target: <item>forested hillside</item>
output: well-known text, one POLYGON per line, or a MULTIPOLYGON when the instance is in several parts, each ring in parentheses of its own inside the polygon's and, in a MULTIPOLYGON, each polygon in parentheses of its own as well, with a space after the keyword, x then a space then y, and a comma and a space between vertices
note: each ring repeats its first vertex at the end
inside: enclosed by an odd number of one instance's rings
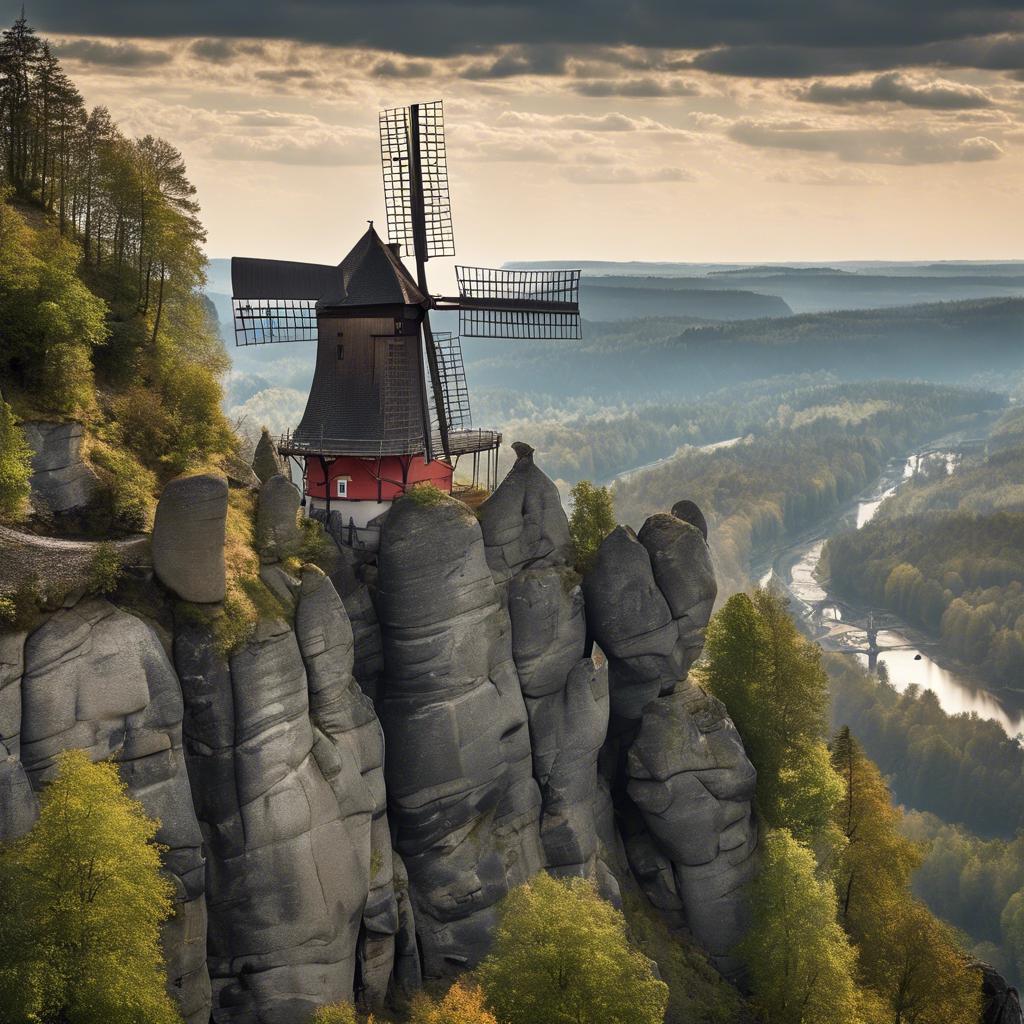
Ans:
POLYGON ((831 692, 831 719, 834 729, 848 724, 891 784, 895 799, 909 809, 902 829, 924 847, 925 859, 913 878, 914 891, 940 916, 966 933, 976 956, 992 963, 1018 985, 1024 978, 1024 860, 1020 859, 1024 842, 1024 752, 1019 739, 1007 737, 998 723, 966 714, 950 715, 943 711, 933 693, 912 687, 899 694, 882 670, 877 677, 867 672, 849 656, 832 654, 825 657, 831 692))
MULTIPOLYGON (((147 525, 159 481, 228 452, 235 442, 221 411, 220 375, 228 366, 212 311, 200 290, 204 282, 204 232, 181 155, 170 143, 154 137, 126 138, 102 107, 89 110, 51 51, 21 17, 3 36, 0 49, 3 83, 0 113, 0 374, 6 403, 20 419, 76 418, 87 426, 84 455, 102 482, 105 496, 89 528, 137 529, 147 525)), ((0 474, 8 516, 23 510, 27 484, 14 470, 0 474)), ((14 452, 17 429, 8 410, 3 428, 9 453, 14 452)))
POLYGON ((620 520, 638 525, 647 515, 684 497, 697 502, 714 525, 712 541, 725 590, 744 589, 750 557, 765 546, 822 519, 876 478, 890 458, 917 443, 949 430, 972 415, 998 407, 1002 400, 990 393, 922 384, 879 383, 827 387, 799 394, 795 405, 780 404, 773 419, 760 432, 734 445, 709 451, 690 451, 618 482, 614 494, 620 520))
POLYGON ((996 688, 1024 693, 1024 448, 1016 441, 1021 411, 1013 409, 995 427, 992 453, 969 459, 949 476, 944 465, 928 468, 880 506, 878 517, 863 529, 833 537, 824 549, 820 572, 836 593, 891 609, 940 639, 946 654, 970 666, 996 688))

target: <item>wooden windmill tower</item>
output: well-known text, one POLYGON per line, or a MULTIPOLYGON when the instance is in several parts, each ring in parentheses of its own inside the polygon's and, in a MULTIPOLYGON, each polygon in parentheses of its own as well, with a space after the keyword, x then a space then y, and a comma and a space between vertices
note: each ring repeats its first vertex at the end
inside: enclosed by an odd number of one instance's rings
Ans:
POLYGON ((411 485, 427 480, 449 493, 457 460, 471 457, 475 483, 483 470, 488 486, 496 483, 499 432, 472 428, 460 337, 523 339, 572 339, 580 337, 579 270, 514 271, 456 266, 458 296, 431 295, 425 268, 431 258, 455 256, 441 101, 384 110, 378 117, 389 237, 386 244, 371 226, 338 266, 235 257, 232 261, 233 308, 236 345, 317 341, 316 367, 305 412, 299 425, 276 441, 281 454, 302 461, 305 499, 314 507, 341 511, 355 538, 374 543, 365 528, 411 485), (430 310, 459 311, 459 336, 431 330, 430 310), (402 262, 403 254, 414 258, 415 277, 402 262))

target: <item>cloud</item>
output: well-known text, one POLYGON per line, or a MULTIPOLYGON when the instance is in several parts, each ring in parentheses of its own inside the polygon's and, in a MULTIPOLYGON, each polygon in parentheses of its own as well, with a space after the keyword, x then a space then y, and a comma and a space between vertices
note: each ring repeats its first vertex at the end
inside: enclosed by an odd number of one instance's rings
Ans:
POLYGON ((174 58, 168 50, 149 48, 130 42, 107 42, 90 39, 74 39, 55 43, 54 48, 56 53, 60 58, 73 60, 109 68, 133 71, 167 64, 174 58))
POLYGON ((683 168, 667 166, 644 168, 619 164, 610 166, 581 164, 568 166, 562 169, 562 176, 575 184, 600 185, 612 184, 621 185, 692 182, 698 179, 693 173, 683 168))
POLYGON ((648 98, 701 95, 700 87, 692 80, 646 76, 630 78, 598 78, 573 82, 569 87, 575 92, 581 95, 591 97, 623 97, 648 98))
POLYGON ((516 128, 569 129, 602 132, 663 132, 670 133, 678 131, 652 118, 642 116, 637 117, 615 112, 602 115, 572 114, 551 115, 520 111, 505 111, 498 117, 498 124, 516 128))
POLYGON ((918 83, 898 71, 876 75, 868 82, 840 83, 815 81, 799 95, 801 99, 815 103, 838 105, 869 102, 897 103, 913 107, 940 110, 963 110, 992 107, 993 101, 984 91, 972 85, 940 80, 918 83))
POLYGON ((811 168, 798 171, 776 171, 766 176, 765 180, 772 183, 819 186, 826 187, 854 187, 886 185, 886 179, 875 173, 858 168, 811 168))
POLYGON ((1024 14, 1015 0, 904 0, 888 3, 866 3, 855 0, 793 0, 784 4, 767 4, 760 0, 690 0, 631 0, 630 4, 601 0, 554 3, 549 0, 509 0, 471 3, 463 0, 303 0, 300 15, 288 0, 217 0, 160 0, 84 3, 80 0, 33 0, 32 17, 43 30, 123 37, 185 37, 287 39, 335 46, 364 47, 415 57, 461 55, 475 57, 473 73, 481 77, 560 73, 557 58, 541 58, 530 52, 509 52, 508 47, 550 51, 552 39, 564 48, 619 47, 628 59, 630 49, 700 51, 693 65, 721 73, 793 77, 888 69, 922 63, 1022 70, 1019 52, 1024 42, 1024 14))
POLYGON ((433 73, 434 67, 429 61, 411 60, 397 60, 393 58, 384 58, 376 63, 372 68, 372 74, 381 77, 403 79, 409 79, 429 77, 433 73))
POLYGON ((198 39, 192 42, 188 49, 190 54, 198 59, 215 63, 224 63, 241 55, 256 56, 262 56, 265 52, 265 48, 262 44, 258 43, 226 39, 198 39))
POLYGON ((864 128, 827 128, 804 122, 780 122, 741 120, 729 127, 726 134, 733 140, 747 146, 822 153, 830 153, 845 162, 907 165, 986 161, 1000 158, 1004 152, 997 142, 983 136, 965 138, 953 132, 941 132, 928 129, 864 128))
POLYGON ((471 80, 500 79, 528 75, 560 75, 565 72, 568 54, 565 47, 553 45, 534 45, 503 49, 493 56, 474 61, 462 68, 460 76, 471 80))

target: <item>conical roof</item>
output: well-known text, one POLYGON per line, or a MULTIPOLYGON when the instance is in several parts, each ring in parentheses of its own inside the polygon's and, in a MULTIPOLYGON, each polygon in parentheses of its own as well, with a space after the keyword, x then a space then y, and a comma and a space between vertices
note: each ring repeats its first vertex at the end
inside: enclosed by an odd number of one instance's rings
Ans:
POLYGON ((321 295, 317 303, 318 310, 364 306, 417 305, 425 303, 426 298, 400 259, 380 237, 371 223, 368 229, 338 266, 339 275, 333 288, 321 295))

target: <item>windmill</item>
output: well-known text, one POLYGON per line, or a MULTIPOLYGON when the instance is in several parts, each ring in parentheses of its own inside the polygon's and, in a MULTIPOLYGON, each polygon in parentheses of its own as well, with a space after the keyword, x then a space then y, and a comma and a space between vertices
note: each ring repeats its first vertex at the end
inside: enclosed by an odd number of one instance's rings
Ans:
POLYGON ((435 101, 381 111, 378 122, 389 242, 381 240, 372 224, 338 266, 237 257, 232 260, 233 311, 236 346, 309 341, 317 343, 316 366, 305 411, 299 425, 276 440, 278 451, 302 464, 304 499, 314 508, 342 512, 353 542, 373 545, 373 522, 408 486, 427 481, 450 493, 455 468, 462 457, 471 458, 473 482, 479 483, 482 460, 487 485, 496 485, 499 432, 473 428, 461 348, 461 337, 545 340, 580 338, 579 270, 521 271, 455 266, 458 296, 432 295, 427 282, 428 261, 455 256, 442 105, 435 101), (433 331, 430 314, 433 310, 458 312, 459 334, 433 331), (415 277, 403 262, 403 256, 413 259, 415 277))

